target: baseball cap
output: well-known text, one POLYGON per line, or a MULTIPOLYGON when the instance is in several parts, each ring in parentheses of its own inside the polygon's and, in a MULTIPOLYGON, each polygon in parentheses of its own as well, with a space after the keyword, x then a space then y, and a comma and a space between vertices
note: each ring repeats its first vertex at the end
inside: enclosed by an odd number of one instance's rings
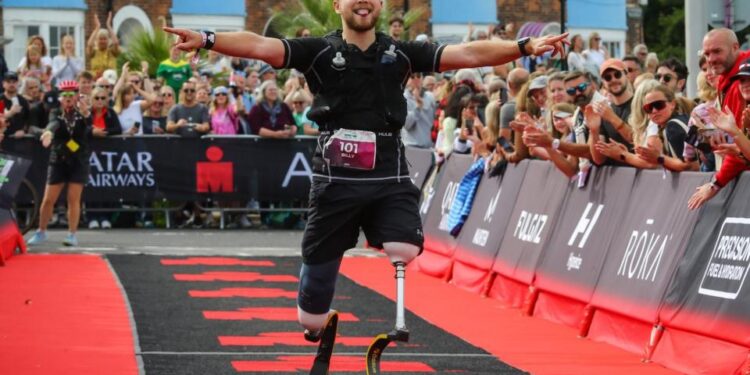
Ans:
POLYGON ((117 77, 117 72, 113 69, 108 69, 103 72, 102 77, 106 79, 112 85, 114 85, 117 81, 118 75, 117 77))
POLYGON ((215 95, 220 93, 224 94, 228 94, 228 89, 224 86, 216 86, 218 87, 214 88, 213 93, 215 95))
POLYGON ((3 80, 16 80, 17 82, 18 78, 19 78, 17 73, 13 71, 10 71, 6 72, 3 78, 3 80))
POLYGON ((264 64, 259 70, 259 75, 262 76, 267 73, 276 73, 274 69, 271 65, 267 64, 264 64))
POLYGON ((534 90, 546 88, 547 84, 547 76, 541 76, 534 78, 531 82, 529 86, 528 92, 530 93, 534 90))
POLYGON ((734 75, 737 77, 750 76, 750 59, 747 59, 741 63, 738 72, 734 75))
POLYGON ((615 69, 621 71, 626 71, 627 69, 623 62, 622 61, 618 59, 611 58, 606 60, 605 60, 600 67, 599 74, 602 75, 606 70, 611 69, 615 69))

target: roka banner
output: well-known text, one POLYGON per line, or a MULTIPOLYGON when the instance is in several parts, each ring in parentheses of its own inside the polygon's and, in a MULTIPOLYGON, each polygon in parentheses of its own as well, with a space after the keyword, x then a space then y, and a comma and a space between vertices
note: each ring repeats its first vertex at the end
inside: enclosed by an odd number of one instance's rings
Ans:
POLYGON ((710 176, 693 172, 671 173, 660 170, 642 170, 636 177, 628 203, 628 207, 624 214, 610 230, 613 237, 591 302, 593 306, 646 322, 656 322, 657 313, 675 268, 687 245, 698 216, 698 211, 688 211, 687 203, 697 187, 707 182, 710 176))
POLYGON ((405 147, 406 157, 409 167, 410 176, 413 183, 421 190, 430 172, 434 165, 434 150, 430 149, 417 148, 413 147, 405 147))
POLYGON ((590 174, 588 184, 583 188, 573 188, 564 201, 559 218, 547 245, 544 256, 537 268, 535 286, 544 291, 548 291, 583 302, 588 302, 591 298, 604 262, 614 233, 621 223, 623 213, 626 212, 636 172, 635 168, 598 167, 590 174))
POLYGON ((750 174, 743 173, 734 190, 727 186, 701 210, 700 218, 693 232, 682 260, 670 286, 660 316, 665 325, 736 343, 745 346, 750 346, 750 316, 748 312, 750 299, 750 284, 747 279, 750 268, 750 174))
POLYGON ((568 191, 569 180, 559 173, 551 163, 540 161, 531 161, 525 174, 521 190, 518 195, 501 243, 493 268, 499 274, 526 284, 531 284, 537 263, 557 220, 560 206, 568 191))
MULTIPOLYGON (((312 176, 311 159, 316 143, 313 138, 301 138, 289 140, 264 139, 256 137, 224 137, 188 138, 158 136, 154 137, 114 137, 92 140, 91 145, 92 151, 89 159, 90 175, 82 197, 85 202, 109 202, 151 200, 164 198, 172 200, 197 200, 209 197, 214 200, 283 200, 306 199, 312 176)), ((43 191, 49 155, 36 140, 24 139, 16 142, 7 142, 2 145, 36 161, 29 176, 39 191, 43 191)))
POLYGON ((457 239, 458 243, 455 250, 454 257, 455 262, 452 282, 458 286, 477 291, 483 279, 492 267, 505 231, 497 229, 507 227, 530 161, 523 161, 517 164, 508 164, 503 176, 491 177, 485 175, 479 185, 471 212, 462 230, 457 239))

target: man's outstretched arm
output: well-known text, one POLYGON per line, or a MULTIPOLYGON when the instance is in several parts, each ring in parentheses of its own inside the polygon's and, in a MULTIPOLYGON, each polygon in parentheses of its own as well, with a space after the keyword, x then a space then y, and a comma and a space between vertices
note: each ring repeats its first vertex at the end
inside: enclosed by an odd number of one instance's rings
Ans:
MULTIPOLYGON (((440 71, 445 71, 457 69, 500 65, 512 61, 522 56, 517 41, 501 40, 485 40, 446 46, 442 54, 439 67, 440 71)), ((539 55, 549 52, 564 54, 564 44, 568 44, 567 39, 568 33, 558 35, 533 38, 525 45, 526 52, 531 55, 539 55)))
MULTIPOLYGON (((230 56, 262 60, 275 67, 283 66, 284 56, 284 48, 283 43, 280 39, 264 37, 252 32, 220 32, 215 34, 215 42, 211 49, 220 53, 230 56)), ((165 27, 164 31, 175 35, 179 38, 175 45, 178 49, 188 52, 194 51, 203 47, 203 38, 201 33, 190 29, 182 29, 165 27)))

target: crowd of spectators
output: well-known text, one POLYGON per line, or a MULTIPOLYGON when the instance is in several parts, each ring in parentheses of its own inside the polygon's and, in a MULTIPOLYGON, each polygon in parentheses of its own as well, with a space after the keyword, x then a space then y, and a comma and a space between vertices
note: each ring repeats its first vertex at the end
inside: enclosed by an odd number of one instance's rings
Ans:
MULTIPOLYGON (((524 57, 504 65, 422 75, 418 73, 411 74, 403 90, 409 112, 401 134, 406 146, 434 149, 439 162, 452 153, 469 153, 488 159, 491 171, 501 171, 505 164, 531 158, 549 160, 563 173, 583 184, 592 165, 607 165, 685 170, 718 171, 715 183, 700 188, 689 204, 697 208, 746 167, 750 144, 743 130, 750 126, 750 52, 740 50, 736 35, 729 29, 716 29, 705 35, 700 65, 700 72, 689 72, 683 62, 671 56, 661 60, 642 43, 621 59, 610 57, 599 34, 571 35, 569 51, 564 58, 548 56, 537 58, 524 57), (686 81, 697 80, 699 95, 695 98, 685 97, 686 81)), ((271 138, 288 138, 318 135, 318 126, 307 117, 313 99, 302 72, 290 71, 282 82, 273 67, 259 61, 249 61, 209 51, 208 57, 198 64, 189 62, 178 49, 171 49, 169 58, 160 63, 154 76, 150 76, 148 64, 116 66, 121 49, 109 16, 103 28, 98 19, 86 45, 86 59, 76 56, 73 37, 62 36, 60 54, 50 58, 45 41, 37 35, 29 38, 25 58, 2 78, 4 122, 0 135, 6 141, 28 135, 38 136, 47 123, 49 111, 58 105, 54 83, 72 78, 78 82, 81 99, 89 102, 96 136, 176 135, 195 138, 206 134, 229 135, 255 135, 271 138)), ((471 29, 465 40, 514 38, 513 25, 498 25, 487 31, 471 29)), ((396 16, 388 22, 391 37, 404 39, 404 20, 396 16)), ((429 36, 420 33, 415 41, 429 43, 429 36)), ((107 219, 99 219, 97 225, 111 226, 107 219)), ((310 31, 302 29, 297 36, 308 36, 310 31)))

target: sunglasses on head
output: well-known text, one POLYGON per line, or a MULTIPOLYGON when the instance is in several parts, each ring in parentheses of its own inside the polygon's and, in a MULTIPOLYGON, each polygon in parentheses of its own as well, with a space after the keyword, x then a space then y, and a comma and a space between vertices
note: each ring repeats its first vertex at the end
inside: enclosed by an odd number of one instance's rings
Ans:
POLYGON ((648 114, 652 113, 655 111, 659 111, 663 110, 666 106, 667 104, 666 100, 658 100, 653 102, 644 104, 643 107, 644 112, 648 114))
POLYGON ((582 83, 581 83, 576 86, 566 89, 567 94, 571 96, 576 95, 577 91, 578 92, 584 93, 588 86, 588 83, 584 82, 582 83))
POLYGON ((657 81, 664 81, 664 83, 668 83, 673 79, 672 75, 668 74, 657 74, 656 73, 655 78, 657 81))
POLYGON ((610 73, 606 73, 606 71, 604 75, 602 75, 602 79, 607 82, 611 81, 613 78, 618 79, 618 80, 622 78, 623 74, 621 71, 617 70, 614 71, 610 73))

